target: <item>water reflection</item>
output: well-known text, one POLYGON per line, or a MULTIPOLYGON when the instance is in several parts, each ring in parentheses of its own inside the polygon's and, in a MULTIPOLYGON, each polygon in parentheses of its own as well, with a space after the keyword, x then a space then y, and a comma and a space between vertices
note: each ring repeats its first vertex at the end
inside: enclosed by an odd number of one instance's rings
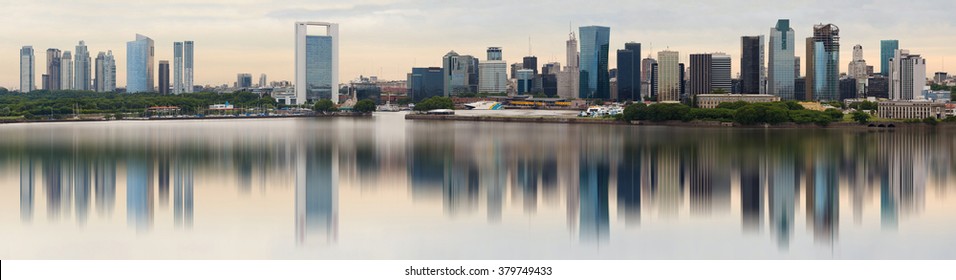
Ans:
MULTIPOLYGON (((951 131, 740 130, 570 125, 544 125, 410 121, 380 116, 370 120, 290 120, 281 122, 283 129, 257 128, 240 132, 210 128, 208 124, 193 123, 185 130, 149 123, 131 125, 97 124, 86 126, 93 131, 61 129, 57 126, 14 126, 0 128, 15 136, 0 140, 0 161, 15 163, 0 166, 10 169, 19 167, 19 220, 24 226, 37 222, 37 204, 52 223, 86 225, 94 208, 97 217, 113 217, 116 208, 125 206, 126 224, 132 233, 146 234, 170 221, 175 228, 203 231, 203 225, 216 219, 197 220, 197 209, 216 212, 226 198, 237 194, 242 204, 264 199, 257 193, 292 193, 284 199, 294 210, 294 243, 299 246, 337 244, 352 221, 340 214, 340 204, 361 203, 362 196, 343 199, 342 190, 355 190, 361 194, 389 193, 390 198, 379 207, 396 207, 409 200, 411 205, 437 205, 446 220, 427 220, 421 234, 438 238, 456 238, 442 235, 459 220, 473 222, 472 217, 480 217, 483 223, 507 231, 517 224, 532 225, 538 220, 562 223, 568 232, 552 231, 547 235, 564 235, 575 244, 587 246, 623 242, 650 225, 695 224, 694 231, 728 224, 746 236, 769 236, 766 245, 784 253, 810 241, 824 247, 838 246, 844 226, 860 232, 874 220, 882 230, 900 231, 908 226, 906 221, 928 212, 927 204, 944 204, 952 199, 945 196, 954 186, 952 157, 956 152, 951 131), (117 205, 117 193, 127 195, 124 204, 117 205), (117 185, 118 175, 125 172, 125 183, 117 185)), ((668 230, 678 233, 690 229, 676 227, 668 230)), ((391 223, 383 217, 378 223, 391 223)))

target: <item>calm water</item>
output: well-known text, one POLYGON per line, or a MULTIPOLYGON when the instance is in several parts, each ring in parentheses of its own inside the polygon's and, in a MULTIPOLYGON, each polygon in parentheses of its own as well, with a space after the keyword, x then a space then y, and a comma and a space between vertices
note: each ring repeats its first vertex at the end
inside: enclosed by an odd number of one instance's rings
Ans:
POLYGON ((191 121, 130 121, 97 123, 0 125, 0 245, 0 259, 636 259, 750 259, 777 258, 956 259, 956 146, 954 130, 841 131, 837 130, 744 130, 586 125, 405 121, 400 113, 384 113, 368 119, 314 119, 191 121))

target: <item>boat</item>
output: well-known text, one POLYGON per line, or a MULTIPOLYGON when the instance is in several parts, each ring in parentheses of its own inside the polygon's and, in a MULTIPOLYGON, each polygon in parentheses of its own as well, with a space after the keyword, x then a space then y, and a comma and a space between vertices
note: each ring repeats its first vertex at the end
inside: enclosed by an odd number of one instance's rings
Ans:
POLYGON ((465 104, 464 105, 467 109, 474 110, 499 110, 504 109, 504 105, 499 102, 495 101, 479 101, 465 104))
POLYGON ((400 107, 391 104, 390 101, 387 101, 386 104, 377 106, 376 110, 382 112, 396 112, 400 111, 400 107))

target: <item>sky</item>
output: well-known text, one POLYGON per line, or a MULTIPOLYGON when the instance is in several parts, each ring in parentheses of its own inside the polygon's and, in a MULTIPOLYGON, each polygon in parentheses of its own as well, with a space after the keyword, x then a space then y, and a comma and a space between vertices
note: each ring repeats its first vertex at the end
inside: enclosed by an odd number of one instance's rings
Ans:
POLYGON ((360 0, 356 1, 298 0, 81 0, 67 1, 45 0, 0 0, 0 86, 12 89, 19 88, 19 49, 25 45, 34 46, 36 56, 36 82, 45 71, 46 48, 74 51, 79 40, 85 40, 93 59, 99 51, 113 50, 117 65, 117 87, 126 85, 126 41, 133 41, 137 32, 155 40, 155 60, 172 60, 173 41, 195 40, 195 85, 232 85, 238 73, 251 73, 255 82, 263 72, 270 80, 294 80, 294 22, 299 21, 321 21, 338 23, 340 35, 340 82, 351 80, 361 75, 403 80, 412 67, 441 66, 441 57, 450 50, 484 59, 486 47, 502 47, 505 60, 512 64, 530 53, 538 57, 539 66, 551 60, 565 64, 565 45, 570 27, 597 25, 610 27, 610 69, 616 64, 615 49, 622 49, 626 42, 642 42, 642 57, 655 56, 657 51, 668 49, 680 52, 682 62, 687 62, 691 53, 724 52, 732 56, 734 77, 739 72, 740 36, 767 35, 778 19, 790 19, 797 40, 796 55, 804 57, 803 38, 810 36, 815 23, 833 23, 841 29, 841 70, 845 71, 851 58, 853 45, 862 44, 866 62, 879 71, 879 40, 899 39, 900 47, 927 58, 927 73, 945 70, 956 73, 956 0, 914 0, 903 2, 892 0, 820 0, 628 1, 606 0, 577 1, 565 0, 537 1, 492 0, 474 1, 428 0, 360 0))

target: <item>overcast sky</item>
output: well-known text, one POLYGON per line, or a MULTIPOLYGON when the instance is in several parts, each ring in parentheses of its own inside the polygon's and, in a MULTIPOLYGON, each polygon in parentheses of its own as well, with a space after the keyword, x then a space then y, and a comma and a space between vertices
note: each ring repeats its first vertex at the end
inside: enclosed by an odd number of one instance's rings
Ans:
POLYGON ((324 21, 340 23, 340 78, 343 83, 360 75, 375 75, 387 79, 403 79, 412 66, 441 66, 441 56, 450 50, 483 58, 487 46, 500 46, 508 63, 517 62, 530 52, 538 57, 539 65, 549 61, 565 63, 564 43, 568 36, 569 26, 603 25, 611 27, 611 69, 616 63, 615 50, 632 41, 642 43, 644 57, 666 48, 679 51, 685 63, 690 53, 725 52, 732 55, 734 76, 739 71, 740 35, 767 35, 778 18, 789 18, 797 39, 796 54, 802 57, 804 53, 803 38, 808 37, 815 23, 833 23, 841 28, 841 67, 845 72, 854 45, 862 44, 867 62, 879 71, 879 39, 899 39, 901 48, 923 55, 927 60, 929 73, 943 70, 943 60, 949 61, 948 72, 956 71, 956 1, 950 0, 839 0, 834 0, 632 1, 597 0, 583 1, 560 0, 542 1, 488 0, 476 1, 424 0, 361 0, 357 1, 295 0, 87 0, 65 1, 43 0, 0 0, 0 55, 0 87, 19 88, 19 47, 32 44, 36 52, 36 82, 45 73, 46 49, 55 48, 73 51, 79 40, 85 40, 93 57, 100 51, 112 50, 117 59, 117 85, 126 86, 125 42, 133 40, 137 32, 150 37, 156 42, 156 60, 172 60, 173 41, 195 40, 196 85, 233 84, 237 73, 252 73, 256 82, 260 73, 268 74, 269 80, 293 80, 294 21, 324 21))

